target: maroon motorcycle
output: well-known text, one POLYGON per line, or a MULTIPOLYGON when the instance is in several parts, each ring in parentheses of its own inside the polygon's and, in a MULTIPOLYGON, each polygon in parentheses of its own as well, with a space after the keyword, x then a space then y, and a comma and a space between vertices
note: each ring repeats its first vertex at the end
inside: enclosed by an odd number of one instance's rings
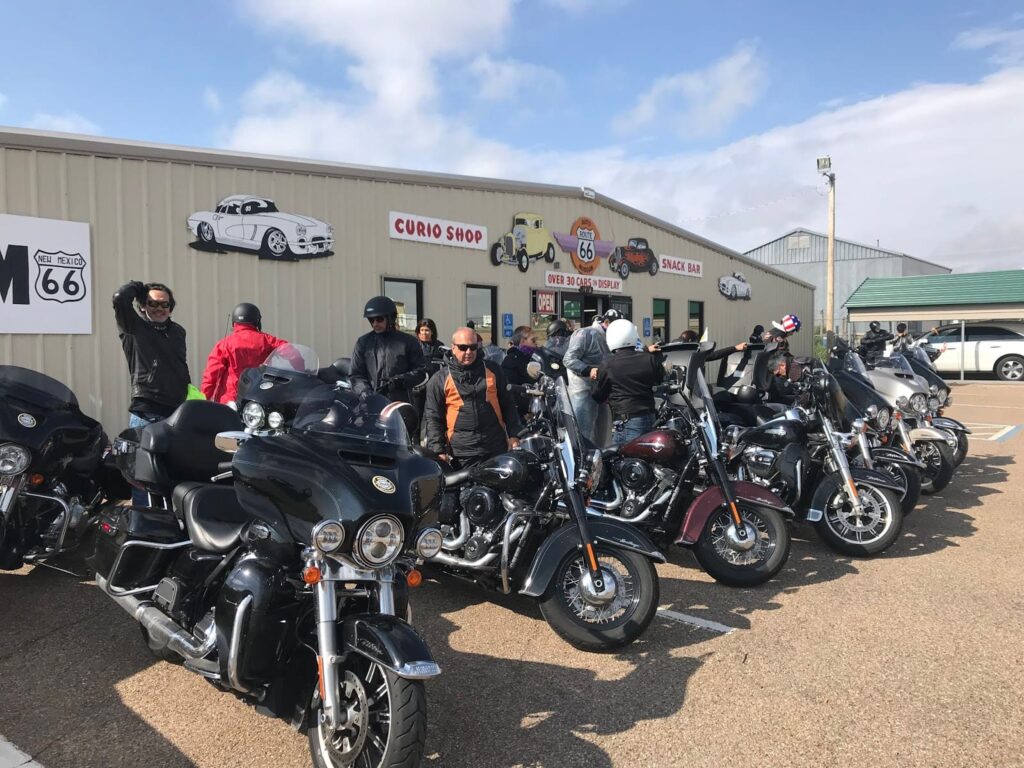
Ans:
POLYGON ((730 480, 720 454, 718 417, 703 375, 703 357, 715 347, 712 343, 694 346, 683 382, 672 382, 659 388, 664 401, 658 413, 657 428, 625 444, 604 449, 604 477, 588 501, 588 512, 596 517, 615 519, 641 527, 663 550, 673 543, 692 549, 701 567, 716 580, 729 586, 746 587, 764 583, 780 571, 789 556, 790 536, 784 519, 796 515, 779 497, 755 483, 730 480), (684 386, 690 397, 683 397, 684 386))

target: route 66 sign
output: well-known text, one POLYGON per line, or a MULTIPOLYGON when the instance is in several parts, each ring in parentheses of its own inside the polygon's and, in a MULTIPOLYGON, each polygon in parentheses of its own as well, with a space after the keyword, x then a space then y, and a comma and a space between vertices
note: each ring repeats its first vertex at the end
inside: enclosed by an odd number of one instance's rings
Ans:
POLYGON ((79 253, 71 254, 61 251, 53 253, 40 250, 33 256, 38 268, 35 284, 35 292, 42 300, 63 303, 81 301, 86 294, 83 272, 86 265, 85 259, 79 253))
POLYGON ((90 225, 86 223, 4 214, 0 214, 0 312, 3 333, 91 334, 92 328, 90 225))

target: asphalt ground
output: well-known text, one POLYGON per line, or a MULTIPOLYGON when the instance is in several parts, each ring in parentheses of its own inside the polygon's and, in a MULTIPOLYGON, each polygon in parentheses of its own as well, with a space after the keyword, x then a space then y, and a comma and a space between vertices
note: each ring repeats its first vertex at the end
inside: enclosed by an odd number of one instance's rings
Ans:
MULTIPOLYGON (((488 594, 468 584, 428 582, 413 595, 415 620, 445 671, 428 685, 429 725, 425 767, 579 766, 1023 766, 1024 758, 1024 598, 1019 557, 1024 550, 1024 473, 1016 459, 1023 437, 1015 432, 1000 441, 978 439, 948 489, 928 499, 906 522, 901 540, 878 559, 840 557, 824 546, 809 527, 797 527, 790 560, 778 579, 755 589, 735 590, 716 585, 697 568, 689 552, 677 551, 660 571, 662 608, 729 628, 731 633, 697 627, 660 615, 642 640, 617 655, 579 653, 555 637, 531 600, 488 594)), ((133 622, 91 583, 39 568, 0 574, 0 734, 48 768, 127 766, 309 766, 305 739, 181 668, 152 660, 133 622)), ((950 415, 968 421, 1012 426, 1024 422, 1024 387, 973 382, 956 387, 950 415)))

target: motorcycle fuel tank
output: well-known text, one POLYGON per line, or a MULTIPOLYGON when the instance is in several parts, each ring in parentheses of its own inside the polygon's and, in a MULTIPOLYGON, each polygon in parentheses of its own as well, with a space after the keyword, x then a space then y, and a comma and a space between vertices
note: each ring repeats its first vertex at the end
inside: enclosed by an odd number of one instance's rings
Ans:
POLYGON ((501 491, 514 491, 522 489, 539 482, 539 477, 531 477, 530 462, 532 455, 522 451, 500 454, 473 467, 470 471, 470 480, 501 491))
POLYGON ((619 452, 622 456, 630 458, 638 458, 657 463, 668 464, 675 462, 681 457, 685 450, 676 432, 666 429, 658 429, 640 436, 620 447, 619 452))
POLYGON ((744 444, 749 445, 775 449, 781 449, 791 443, 802 441, 804 437, 804 430, 799 423, 791 420, 780 418, 750 429, 743 433, 741 440, 744 444))

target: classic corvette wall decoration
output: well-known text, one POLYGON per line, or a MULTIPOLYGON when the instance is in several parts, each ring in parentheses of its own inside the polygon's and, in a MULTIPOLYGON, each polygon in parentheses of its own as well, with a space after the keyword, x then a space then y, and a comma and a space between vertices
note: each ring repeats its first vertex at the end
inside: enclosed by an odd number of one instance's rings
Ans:
POLYGON ((743 299, 748 300, 751 298, 751 287, 742 272, 733 272, 732 275, 719 277, 719 290, 722 295, 731 300, 743 299))
POLYGON ((236 194, 225 198, 211 211, 199 211, 188 217, 187 224, 197 240, 191 244, 195 249, 215 251, 226 249, 257 252, 261 259, 296 261, 305 258, 328 256, 333 255, 334 227, 327 223, 307 216, 280 211, 271 199, 254 195, 236 194))

